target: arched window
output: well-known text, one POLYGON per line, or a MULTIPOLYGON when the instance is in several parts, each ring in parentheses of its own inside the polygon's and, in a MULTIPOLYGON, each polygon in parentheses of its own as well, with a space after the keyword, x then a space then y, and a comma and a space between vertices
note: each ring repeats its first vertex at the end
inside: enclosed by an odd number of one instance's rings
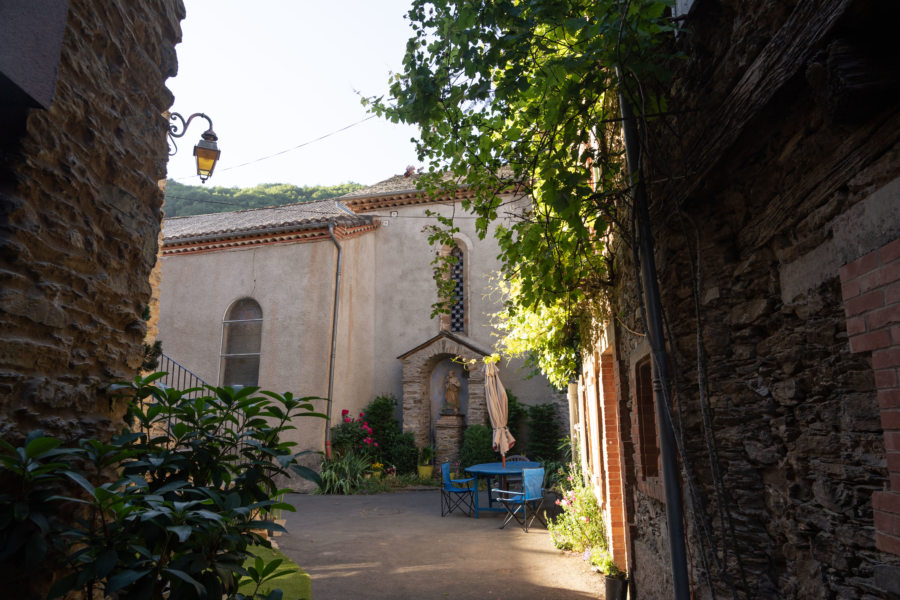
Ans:
POLYGON ((450 255, 456 259, 456 263, 452 265, 450 277, 454 284, 454 289, 452 299, 453 302, 450 309, 450 332, 465 332, 465 292, 464 269, 464 256, 462 250, 457 246, 451 250, 450 255))
POLYGON ((258 382, 262 326, 262 312, 258 303, 250 298, 243 298, 235 302, 229 309, 223 322, 223 337, 221 357, 221 378, 223 386, 256 386, 258 382))

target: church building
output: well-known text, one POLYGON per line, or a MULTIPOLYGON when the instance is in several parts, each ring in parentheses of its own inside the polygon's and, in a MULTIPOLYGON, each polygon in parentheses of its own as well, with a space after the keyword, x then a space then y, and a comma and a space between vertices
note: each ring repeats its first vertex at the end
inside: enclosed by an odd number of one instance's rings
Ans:
MULTIPOLYGON (((437 461, 455 458, 464 426, 487 422, 481 357, 492 353, 497 339, 489 318, 502 304, 490 281, 499 273, 498 247, 491 230, 483 240, 477 236, 474 216, 465 214, 460 204, 469 192, 462 187, 436 199, 416 189, 416 174, 398 176, 339 198, 284 206, 166 219, 163 230, 159 333, 163 353, 211 385, 253 385, 279 392, 333 399, 330 408, 323 399, 316 406, 336 419, 344 408, 357 415, 375 396, 393 394, 402 408, 402 429, 413 432, 419 447, 436 442, 437 461), (430 316, 437 297, 433 260, 438 252, 452 252, 457 258, 450 275, 456 283, 453 306, 449 315, 430 316), (458 228, 453 249, 431 247, 423 229, 438 222, 430 213, 453 217, 458 228), (446 410, 448 389, 456 410, 446 410)), ((520 360, 500 361, 501 382, 525 405, 561 401, 561 396, 542 377, 528 378, 520 360)), ((301 449, 322 450, 325 437, 324 422, 306 419, 295 433, 301 449)), ((511 196, 504 200, 504 215, 492 228, 521 216, 529 203, 511 196)))

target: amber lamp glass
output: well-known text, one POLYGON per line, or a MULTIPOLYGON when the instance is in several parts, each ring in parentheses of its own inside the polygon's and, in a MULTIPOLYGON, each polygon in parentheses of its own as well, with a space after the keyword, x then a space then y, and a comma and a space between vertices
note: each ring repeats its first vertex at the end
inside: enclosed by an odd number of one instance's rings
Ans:
POLYGON ((197 163, 197 172, 203 184, 212 174, 216 163, 220 155, 220 151, 216 145, 217 137, 211 130, 202 134, 202 138, 194 148, 194 153, 197 163))

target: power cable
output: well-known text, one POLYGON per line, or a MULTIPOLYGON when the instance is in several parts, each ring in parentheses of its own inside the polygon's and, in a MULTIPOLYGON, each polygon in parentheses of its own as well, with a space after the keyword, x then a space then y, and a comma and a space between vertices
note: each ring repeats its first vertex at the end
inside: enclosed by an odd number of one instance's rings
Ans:
MULTIPOLYGON (((336 130, 332 131, 312 140, 307 141, 293 147, 240 164, 227 167, 220 168, 219 172, 235 169, 273 158, 304 147, 350 129, 376 117, 376 115, 371 115, 365 118, 336 130)), ((174 177, 170 178, 176 181, 190 177, 186 176, 174 177)))

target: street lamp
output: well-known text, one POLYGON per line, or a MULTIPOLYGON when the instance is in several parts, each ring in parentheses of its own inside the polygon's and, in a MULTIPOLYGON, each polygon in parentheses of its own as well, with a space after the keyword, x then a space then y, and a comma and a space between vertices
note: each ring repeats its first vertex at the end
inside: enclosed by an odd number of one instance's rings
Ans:
POLYGON ((195 117, 201 117, 209 121, 209 128, 202 134, 199 142, 195 145, 193 153, 196 158, 197 166, 197 173, 203 184, 212 174, 216 163, 220 155, 220 151, 217 146, 217 137, 213 130, 213 125, 211 119, 203 113, 195 113, 189 116, 186 121, 179 113, 171 113, 170 118, 174 123, 170 124, 168 134, 170 141, 170 147, 169 156, 177 154, 177 147, 173 138, 183 137, 188 126, 195 117))

